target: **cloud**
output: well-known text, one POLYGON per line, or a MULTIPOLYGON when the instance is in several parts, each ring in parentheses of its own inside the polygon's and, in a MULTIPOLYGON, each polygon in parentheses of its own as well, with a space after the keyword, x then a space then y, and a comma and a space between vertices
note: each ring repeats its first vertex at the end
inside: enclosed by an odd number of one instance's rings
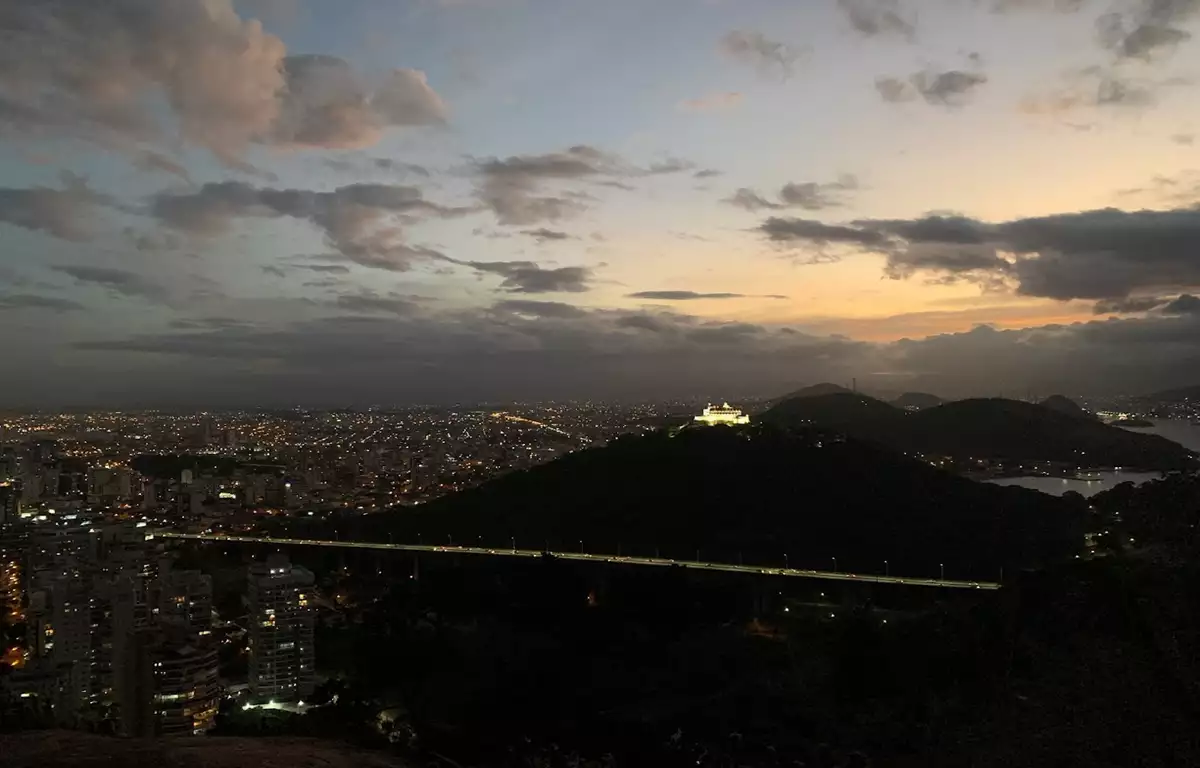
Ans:
POLYGON ((683 290, 655 290, 631 293, 626 296, 630 298, 673 301, 748 298, 786 299, 786 296, 774 294, 764 295, 719 292, 707 293, 683 290))
POLYGON ((526 230, 522 233, 529 236, 540 242, 557 241, 572 239, 572 236, 565 232, 543 228, 531 230, 526 230))
POLYGON ((892 103, 900 103, 914 100, 917 95, 915 89, 908 83, 895 77, 877 77, 873 86, 884 101, 892 103))
POLYGON ((698 98, 685 100, 680 103, 681 107, 687 110, 701 112, 731 109, 740 105, 743 100, 743 95, 738 92, 727 91, 710 93, 698 98))
POLYGON ((1156 92, 1159 88, 1177 84, 1175 80, 1156 81, 1145 79, 1135 80, 1102 67, 1093 66, 1067 73, 1064 84, 1041 94, 1030 96, 1022 101, 1020 110, 1032 114, 1059 115, 1083 109, 1108 108, 1144 108, 1157 102, 1156 92))
POLYGON ((1200 286, 1200 216, 1199 210, 1191 207, 1162 211, 1105 209, 1020 219, 993 224, 959 216, 933 215, 911 220, 859 220, 846 225, 829 225, 813 221, 771 217, 758 228, 772 241, 796 245, 840 243, 887 255, 885 274, 897 279, 924 273, 945 280, 968 280, 994 289, 1007 285, 1021 295, 1061 300, 1080 299, 1125 299, 1132 295, 1171 288, 1184 290, 1200 286))
POLYGON ((207 149, 228 166, 246 169, 242 156, 252 143, 328 147, 362 146, 376 140, 381 129, 395 125, 430 125, 445 121, 446 108, 419 71, 396 69, 369 87, 343 61, 330 57, 288 56, 283 41, 264 31, 259 21, 241 19, 230 0, 109 0, 101 4, 66 0, 29 0, 0 7, 0 29, 5 30, 4 46, 0 46, 0 120, 9 131, 43 138, 48 135, 84 139, 109 147, 132 148, 145 142, 169 142, 173 137, 207 149), (166 123, 160 119, 160 102, 172 119, 166 123))
POLYGON ((108 204, 108 199, 90 189, 83 179, 69 174, 64 174, 62 190, 45 187, 19 188, 0 188, 0 222, 43 233, 65 240, 79 241, 87 239, 86 225, 96 207, 108 204))
POLYGON ((780 209, 786 207, 781 203, 776 203, 765 198, 750 188, 739 188, 729 197, 721 201, 752 212, 764 209, 780 209))
POLYGON ((1194 295, 1188 294, 1184 294, 1179 296, 1160 308, 1161 313, 1167 315, 1200 315, 1200 298, 1194 295))
POLYGON ((499 223, 509 225, 528 225, 565 218, 579 213, 585 207, 579 200, 563 195, 542 194, 542 189, 547 182, 572 181, 605 176, 619 172, 619 163, 615 158, 592 147, 579 145, 556 153, 514 156, 504 159, 494 158, 475 162, 475 169, 481 180, 478 191, 481 201, 494 212, 499 223))
POLYGON ((587 311, 573 305, 559 302, 547 301, 519 300, 504 300, 494 304, 491 309, 503 312, 546 318, 580 318, 588 315, 587 311))
POLYGON ((1196 16, 1200 8, 1199 0, 1132 0, 1129 11, 1104 14, 1097 21, 1097 29, 1102 45, 1112 50, 1120 58, 1151 59, 1163 49, 1172 49, 1191 38, 1191 34, 1177 26, 1189 21, 1196 16))
POLYGON ((838 7, 845 16, 853 29, 864 36, 870 37, 891 35, 911 40, 915 37, 915 22, 903 13, 897 0, 838 0, 838 7))
POLYGON ((722 171, 715 169, 703 169, 696 171, 692 176, 699 179, 710 178, 723 175, 722 171))
POLYGON ((358 313, 379 313, 401 315, 410 315, 419 308, 418 302, 412 297, 393 293, 382 295, 372 292, 365 292, 356 294, 340 294, 331 302, 338 308, 358 313))
POLYGON ((787 79, 794 73, 794 66, 802 52, 786 43, 771 40, 758 31, 734 30, 726 34, 720 41, 720 50, 726 55, 740 62, 754 67, 762 74, 776 74, 782 79, 787 79))
POLYGON ((877 92, 883 100, 892 103, 900 103, 914 100, 919 97, 929 104, 952 107, 964 105, 974 91, 987 82, 987 76, 981 73, 958 70, 937 71, 931 69, 912 74, 907 81, 892 77, 878 77, 874 84, 877 92))
POLYGON ((991 4, 991 12, 996 13, 1006 13, 1018 11, 1047 11, 1067 14, 1077 12, 1086 4, 1087 0, 993 0, 991 4))
POLYGON ((138 274, 127 270, 87 265, 64 265, 51 267, 56 271, 71 277, 80 283, 100 286, 124 296, 161 300, 164 292, 161 287, 138 274))
POLYGON ((1170 137, 1172 142, 1181 145, 1190 146, 1194 144, 1195 138, 1194 134, 1188 133, 1176 133, 1170 137))
POLYGON ((844 204, 841 193, 859 188, 856 176, 845 174, 838 181, 828 183, 806 182, 790 182, 783 185, 778 192, 778 201, 768 200, 750 188, 740 188, 722 202, 751 211, 796 208, 813 211, 840 206, 844 204))
POLYGON ((141 170, 166 173, 175 176, 188 183, 192 183, 190 175, 182 165, 163 154, 149 150, 143 150, 133 158, 133 164, 141 170))
POLYGON ((366 266, 397 271, 407 270, 413 260, 441 258, 437 251, 405 244, 402 225, 425 218, 451 218, 464 215, 474 209, 446 207, 427 201, 417 187, 365 183, 343 186, 329 192, 289 189, 259 188, 237 181, 207 183, 195 191, 158 193, 151 200, 149 213, 166 226, 197 236, 210 236, 224 233, 236 219, 285 217, 307 220, 324 233, 327 244, 348 260, 366 266))
POLYGON ((827 224, 813 220, 785 217, 769 217, 757 229, 771 241, 788 244, 839 245, 856 245, 866 249, 879 250, 888 244, 888 238, 880 232, 854 227, 827 224))
POLYGON ((1167 302, 1167 298, 1154 296, 1142 296, 1140 297, 1126 297, 1114 299, 1104 299, 1097 301, 1093 307, 1093 313, 1097 315, 1118 314, 1130 314, 1147 312, 1156 308, 1167 302))
POLYGON ((59 297, 30 294, 9 294, 0 296, 0 311, 29 309, 40 310, 49 310, 57 312, 75 311, 86 309, 83 305, 75 301, 59 297))
POLYGON ((922 72, 916 74, 909 80, 925 101, 932 104, 951 105, 958 104, 971 92, 979 86, 987 82, 987 77, 981 73, 968 72, 957 70, 940 72, 922 72))
POLYGON ((469 266, 481 272, 503 276, 500 289, 515 293, 584 292, 591 288, 592 269, 585 267, 576 267, 544 268, 534 262, 524 261, 492 262, 466 261, 457 263, 469 266))
POLYGON ((576 191, 548 191, 549 186, 582 181, 628 190, 633 188, 619 178, 678 173, 691 170, 694 166, 688 161, 676 158, 668 158, 640 168, 625 162, 617 156, 586 145, 578 145, 556 152, 474 160, 472 169, 478 178, 476 194, 484 205, 492 210, 500 224, 523 226, 556 221, 573 216, 585 210, 589 195, 576 191))

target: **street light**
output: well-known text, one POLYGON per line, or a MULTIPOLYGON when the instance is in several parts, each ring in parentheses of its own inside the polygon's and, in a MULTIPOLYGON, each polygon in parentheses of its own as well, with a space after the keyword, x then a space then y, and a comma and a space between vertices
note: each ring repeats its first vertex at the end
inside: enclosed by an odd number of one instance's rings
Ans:
POLYGON ((784 553, 785 569, 789 569, 790 571, 790 567, 787 553, 784 553))
POLYGON ((833 567, 833 571, 836 572, 838 571, 837 561, 837 557, 832 557, 833 567))
POLYGON ((514 537, 510 537, 511 545, 512 543, 512 548, 515 553, 516 549, 515 540, 515 535, 514 537))
POLYGON ((888 560, 884 560, 885 570, 885 576, 890 576, 890 569, 888 560))
POLYGON ((939 565, 940 569, 940 579, 944 581, 945 580, 944 571, 944 563, 940 563, 939 565))

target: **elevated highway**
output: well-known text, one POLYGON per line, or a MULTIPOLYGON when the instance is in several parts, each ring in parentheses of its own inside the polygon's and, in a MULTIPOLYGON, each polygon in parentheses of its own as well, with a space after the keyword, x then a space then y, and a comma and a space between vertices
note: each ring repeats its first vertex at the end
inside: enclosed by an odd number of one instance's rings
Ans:
POLYGON ((551 557, 566 560, 639 566, 672 567, 767 576, 775 576, 879 584, 890 584, 955 589, 998 590, 1002 584, 995 582, 924 578, 831 571, 826 571, 673 559, 667 558, 552 551, 512 548, 494 548, 471 546, 405 544, 213 534, 192 534, 163 531, 151 531, 147 538, 179 539, 231 543, 250 543, 283 546, 312 546, 407 552, 529 558, 551 557))

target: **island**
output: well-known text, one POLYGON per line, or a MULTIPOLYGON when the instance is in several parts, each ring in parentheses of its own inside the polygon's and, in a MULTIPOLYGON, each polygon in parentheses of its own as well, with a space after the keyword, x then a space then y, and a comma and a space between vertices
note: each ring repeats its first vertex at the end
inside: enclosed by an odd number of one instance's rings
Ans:
POLYGON ((1122 418, 1108 423, 1112 426, 1128 428, 1150 428, 1155 426, 1154 423, 1146 419, 1136 418, 1122 418))

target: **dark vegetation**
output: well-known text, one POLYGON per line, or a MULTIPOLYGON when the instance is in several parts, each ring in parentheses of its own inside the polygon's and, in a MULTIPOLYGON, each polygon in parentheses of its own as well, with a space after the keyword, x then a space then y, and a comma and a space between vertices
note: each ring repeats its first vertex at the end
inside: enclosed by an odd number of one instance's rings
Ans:
POLYGON ((903 394, 891 403, 896 407, 902 409, 921 410, 927 408, 937 407, 945 402, 939 397, 932 394, 916 392, 909 392, 903 394))
POLYGON ((942 562, 949 578, 993 580, 1001 566, 1039 562, 1073 554, 1082 540, 1083 504, 1077 499, 1059 499, 1025 489, 978 484, 877 446, 818 430, 789 430, 753 425, 745 428, 699 428, 619 439, 608 447, 575 453, 546 465, 502 477, 480 487, 422 506, 362 519, 360 530, 344 535, 405 542, 477 544, 490 547, 633 554, 782 566, 787 555, 791 566, 829 570, 837 557, 839 569, 879 573, 888 559, 893 575, 937 576, 942 562))
POLYGON ((902 411, 884 402, 851 392, 786 399, 758 416, 760 421, 790 427, 809 425, 828 428, 909 453, 1014 462, 1046 461, 1066 463, 1083 467, 1122 467, 1158 470, 1186 469, 1196 467, 1194 455, 1174 442, 1155 435, 1138 434, 1040 405, 1003 399, 972 399, 952 402, 913 413, 902 411))
POLYGON ((1066 415, 1089 420, 1098 420, 1097 416, 1063 395, 1053 395, 1037 403, 1042 407, 1062 413, 1066 415))

